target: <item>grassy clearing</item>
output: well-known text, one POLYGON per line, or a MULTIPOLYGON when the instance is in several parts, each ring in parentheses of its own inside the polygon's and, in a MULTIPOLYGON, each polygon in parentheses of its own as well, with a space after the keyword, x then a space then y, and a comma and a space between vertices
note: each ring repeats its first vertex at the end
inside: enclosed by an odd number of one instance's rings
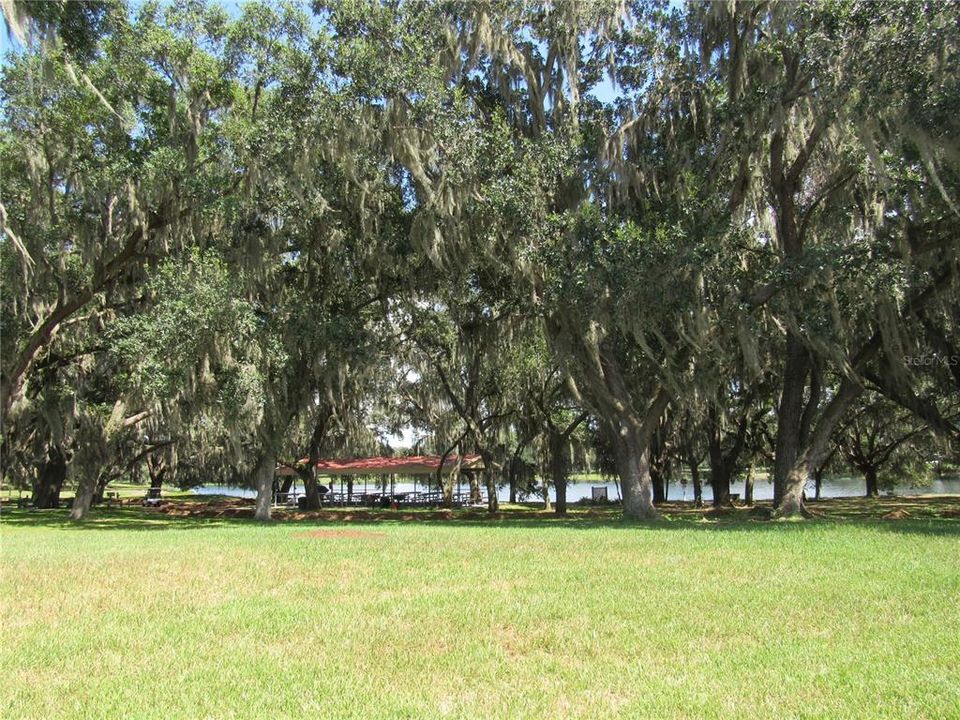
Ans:
POLYGON ((915 508, 908 520, 883 521, 864 513, 801 523, 750 522, 740 517, 711 522, 692 515, 645 526, 579 513, 563 521, 520 510, 496 520, 353 523, 319 521, 257 525, 248 521, 169 517, 133 507, 106 511, 79 528, 64 522, 65 511, 5 511, 0 532, 2 551, 0 666, 5 688, 0 699, 2 717, 616 717, 960 717, 960 520, 936 518, 915 508))

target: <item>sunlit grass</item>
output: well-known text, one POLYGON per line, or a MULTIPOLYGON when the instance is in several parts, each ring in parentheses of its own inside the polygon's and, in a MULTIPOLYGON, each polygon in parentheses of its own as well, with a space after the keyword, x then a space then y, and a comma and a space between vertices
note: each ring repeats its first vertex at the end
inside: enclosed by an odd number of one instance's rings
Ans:
POLYGON ((646 526, 578 515, 564 522, 527 513, 499 521, 255 524, 251 522, 171 518, 132 508, 101 513, 80 528, 62 521, 66 512, 5 512, 2 529, 1 716, 6 717, 613 717, 944 717, 960 715, 960 520, 823 520, 797 524, 679 519, 646 526))

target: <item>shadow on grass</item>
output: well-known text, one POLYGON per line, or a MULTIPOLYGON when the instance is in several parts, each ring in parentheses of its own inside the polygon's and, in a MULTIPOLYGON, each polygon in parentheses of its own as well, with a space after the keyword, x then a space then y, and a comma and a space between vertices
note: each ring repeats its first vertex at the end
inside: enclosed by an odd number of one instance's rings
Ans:
POLYGON ((170 516, 136 507, 108 509, 94 509, 86 520, 78 522, 69 520, 69 508, 44 510, 30 509, 4 509, 0 518, 0 528, 42 528, 76 530, 126 530, 141 531, 188 530, 224 527, 243 524, 243 520, 232 518, 206 518, 170 516))
MULTIPOLYGON (((356 509, 330 509, 313 513, 280 512, 271 524, 296 529, 318 527, 347 527, 352 525, 423 526, 544 530, 548 529, 657 531, 670 530, 718 532, 803 533, 829 527, 855 526, 876 528, 891 532, 952 537, 960 536, 960 496, 926 496, 897 498, 846 498, 811 502, 809 506, 819 516, 813 519, 794 521, 770 521, 768 504, 719 510, 694 508, 690 503, 668 503, 661 507, 663 519, 643 522, 623 519, 617 506, 584 509, 578 507, 562 517, 530 506, 510 506, 493 515, 476 509, 448 511, 423 510, 391 511, 356 509)), ((192 514, 172 514, 136 506, 117 508, 95 508, 87 520, 75 523, 69 520, 69 509, 45 510, 4 508, 0 517, 0 526, 11 528, 40 528, 82 530, 121 530, 144 531, 208 529, 260 525, 250 517, 208 516, 192 514)))

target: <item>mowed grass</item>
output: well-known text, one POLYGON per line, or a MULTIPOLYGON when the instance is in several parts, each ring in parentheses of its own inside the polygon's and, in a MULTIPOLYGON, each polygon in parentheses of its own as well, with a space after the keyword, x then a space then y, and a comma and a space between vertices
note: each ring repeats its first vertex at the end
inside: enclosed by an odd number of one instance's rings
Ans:
POLYGON ((0 716, 7 718, 406 717, 615 717, 688 718, 721 717, 942 718, 960 715, 960 520, 927 518, 896 521, 826 519, 795 523, 678 519, 643 525, 576 514, 567 521, 548 521, 533 513, 509 520, 352 523, 288 522, 260 525, 251 521, 168 518, 134 508, 99 512, 93 521, 78 527, 65 522, 65 512, 4 511, 2 526, 2 609, 0 613, 0 716))

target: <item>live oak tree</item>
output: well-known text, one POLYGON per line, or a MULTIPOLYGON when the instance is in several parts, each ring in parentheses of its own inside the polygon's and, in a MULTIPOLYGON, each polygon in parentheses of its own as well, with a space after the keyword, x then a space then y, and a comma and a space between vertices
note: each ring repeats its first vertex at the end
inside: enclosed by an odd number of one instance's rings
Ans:
MULTIPOLYGON (((260 4, 232 23, 223 12, 195 7, 161 12, 152 6, 102 39, 97 59, 86 68, 96 87, 111 87, 106 95, 72 82, 53 55, 54 73, 40 73, 38 55, 24 54, 6 73, 7 102, 17 109, 8 114, 4 182, 4 251, 11 302, 5 304, 5 331, 22 341, 4 344, 4 409, 18 409, 37 359, 64 333, 57 333, 69 319, 72 329, 102 319, 109 303, 129 302, 158 258, 190 246, 219 248, 243 281, 240 293, 266 320, 283 318, 282 302, 300 309, 299 325, 310 328, 308 289, 325 289, 327 307, 353 294, 341 307, 350 320, 367 300, 359 290, 368 280, 372 254, 366 242, 371 227, 388 227, 383 201, 374 190, 366 198, 343 187, 351 179, 359 187, 382 168, 354 147, 338 155, 334 108, 318 82, 322 41, 312 37, 305 14, 292 10, 279 14, 260 4), (329 206, 325 193, 348 193, 351 211, 316 235, 311 230, 329 206), (307 162, 309 157, 348 157, 349 167, 340 172, 307 162), (38 105, 31 94, 38 90, 50 98, 38 105), (341 277, 342 283, 323 288, 328 277, 341 277)), ((274 321, 262 327, 263 352, 257 368, 264 396, 258 468, 261 486, 269 486, 279 439, 318 373, 308 373, 320 351, 274 321), (284 355, 285 345, 298 350, 298 356, 284 355), (295 387, 284 378, 307 381, 295 387)), ((266 513, 261 491, 260 515, 266 513)))
POLYGON ((757 260, 768 254, 771 279, 756 294, 785 330, 774 477, 775 503, 783 516, 802 511, 802 486, 827 453, 828 438, 862 387, 864 369, 874 361, 898 364, 890 330, 950 289, 949 264, 919 245, 905 246, 893 238, 920 232, 936 247, 936 230, 916 215, 933 207, 896 210, 906 189, 882 160, 888 148, 902 158, 904 136, 920 152, 932 192, 951 174, 943 116, 932 112, 934 125, 918 130, 928 119, 912 114, 909 87, 886 79, 884 93, 878 93, 877 78, 889 71, 894 79, 919 74, 940 104, 956 92, 943 63, 956 54, 956 40, 945 15, 909 5, 897 6, 895 14, 906 27, 895 50, 884 42, 887 18, 878 17, 879 7, 856 3, 833 7, 797 4, 742 3, 733 8, 711 5, 700 16, 705 55, 719 58, 717 69, 737 106, 743 127, 749 128, 742 157, 762 170, 746 187, 745 202, 758 233, 757 260), (824 394, 823 372, 832 365, 841 378, 834 395, 824 394), (915 64, 896 67, 906 45, 915 64), (884 107, 881 123, 873 123, 873 108, 884 107), (864 276, 878 281, 863 283, 864 276))
MULTIPOLYGON (((349 94, 339 95, 324 76, 331 40, 325 33, 313 31, 304 12, 290 7, 279 11, 263 4, 249 6, 228 32, 223 54, 239 63, 238 90, 232 110, 236 120, 228 126, 226 141, 250 157, 250 177, 226 208, 222 232, 207 243, 218 249, 236 277, 238 295, 246 301, 255 319, 256 352, 251 373, 256 381, 257 423, 242 436, 243 455, 238 465, 246 469, 257 492, 256 517, 269 518, 275 465, 280 457, 298 456, 303 447, 297 429, 309 426, 308 456, 316 460, 332 414, 326 400, 343 394, 345 379, 362 371, 367 332, 380 312, 383 285, 403 259, 391 255, 391 243, 402 235, 393 227, 400 210, 400 193, 370 146, 345 145, 341 137, 358 107, 349 94)), ((311 462, 306 479, 308 504, 317 505, 316 479, 311 462)))
MULTIPOLYGON (((897 407, 881 397, 861 397, 850 413, 842 428, 838 433, 837 446, 847 462, 863 475, 865 483, 865 493, 867 497, 876 497, 879 493, 882 475, 887 475, 887 487, 894 487, 897 477, 886 472, 892 465, 902 472, 909 463, 912 442, 924 435, 930 435, 930 430, 914 415, 897 407)), ((960 408, 956 407, 952 414, 956 415, 960 408)))
POLYGON ((165 21, 149 8, 132 20, 123 7, 111 6, 110 21, 89 49, 81 72, 67 43, 32 43, 10 59, 3 76, 3 200, 4 336, 0 390, 0 418, 3 422, 5 453, 16 448, 19 417, 30 412, 31 385, 39 382, 38 365, 57 355, 99 350, 97 343, 84 343, 134 298, 153 264, 211 226, 223 198, 236 190, 244 166, 227 162, 218 139, 221 116, 231 102, 230 63, 219 63, 192 45, 203 31, 216 43, 224 15, 213 13, 194 25, 187 14, 169 13, 165 21))
POLYGON ((545 509, 550 509, 549 485, 553 485, 556 495, 555 513, 562 515, 567 512, 567 488, 573 452, 581 439, 578 433, 590 416, 575 401, 567 375, 549 351, 541 322, 531 327, 523 341, 516 343, 517 355, 521 357, 518 378, 519 398, 523 416, 530 425, 517 421, 522 437, 516 448, 520 451, 525 444, 534 443, 539 446, 543 476, 542 489, 545 509))
POLYGON ((264 363, 262 355, 277 351, 262 340, 253 306, 242 298, 242 287, 216 252, 195 250, 182 259, 164 261, 147 284, 137 313, 116 320, 110 332, 111 354, 119 359, 124 392, 154 414, 147 423, 147 436, 156 439, 160 450, 171 447, 169 473, 179 473, 183 465, 184 475, 233 482, 247 464, 247 441, 260 421, 264 388, 259 369, 264 363), (233 475, 224 471, 232 467, 233 475))
MULTIPOLYGON (((528 286, 535 303, 543 305, 546 288, 545 274, 554 272, 556 268, 545 269, 546 249, 567 235, 564 229, 578 224, 558 215, 572 212, 576 218, 579 204, 588 197, 586 177, 576 163, 589 160, 590 153, 579 140, 580 114, 582 69, 597 62, 607 44, 607 29, 618 23, 614 6, 587 6, 565 5, 556 15, 529 13, 520 8, 489 10, 473 6, 455 7, 450 20, 457 36, 456 55, 442 57, 441 66, 466 102, 451 107, 466 107, 480 126, 485 143, 498 142, 497 153, 488 153, 485 162, 501 168, 496 174, 477 173, 443 196, 443 203, 435 203, 437 183, 444 183, 444 170, 459 166, 449 161, 445 146, 428 138, 426 149, 441 173, 435 179, 417 169, 425 166, 422 146, 417 156, 408 158, 414 180, 423 184, 425 227, 432 228, 442 250, 434 252, 441 262, 449 255, 455 262, 465 247, 491 256, 506 238, 512 242, 495 256, 514 277, 514 284, 528 286), (579 42, 594 29, 602 30, 595 45, 584 51, 579 42), (471 221, 473 207, 484 208, 484 226, 479 233, 471 221), (509 187, 512 193, 501 202, 496 191, 509 187), (486 183, 489 177, 500 178, 498 183, 486 183)), ((572 348, 596 335, 588 319, 579 318, 563 332, 558 325, 548 325, 548 334, 572 348)), ((647 514, 641 491, 629 493, 628 514, 647 514)), ((642 461, 642 449, 631 453, 622 466, 631 477, 643 478, 634 471, 642 461)), ((609 404, 604 406, 604 415, 616 422, 609 404)), ((599 74, 594 66, 590 82, 595 83, 599 74)), ((549 307, 559 308, 566 298, 549 307)))

